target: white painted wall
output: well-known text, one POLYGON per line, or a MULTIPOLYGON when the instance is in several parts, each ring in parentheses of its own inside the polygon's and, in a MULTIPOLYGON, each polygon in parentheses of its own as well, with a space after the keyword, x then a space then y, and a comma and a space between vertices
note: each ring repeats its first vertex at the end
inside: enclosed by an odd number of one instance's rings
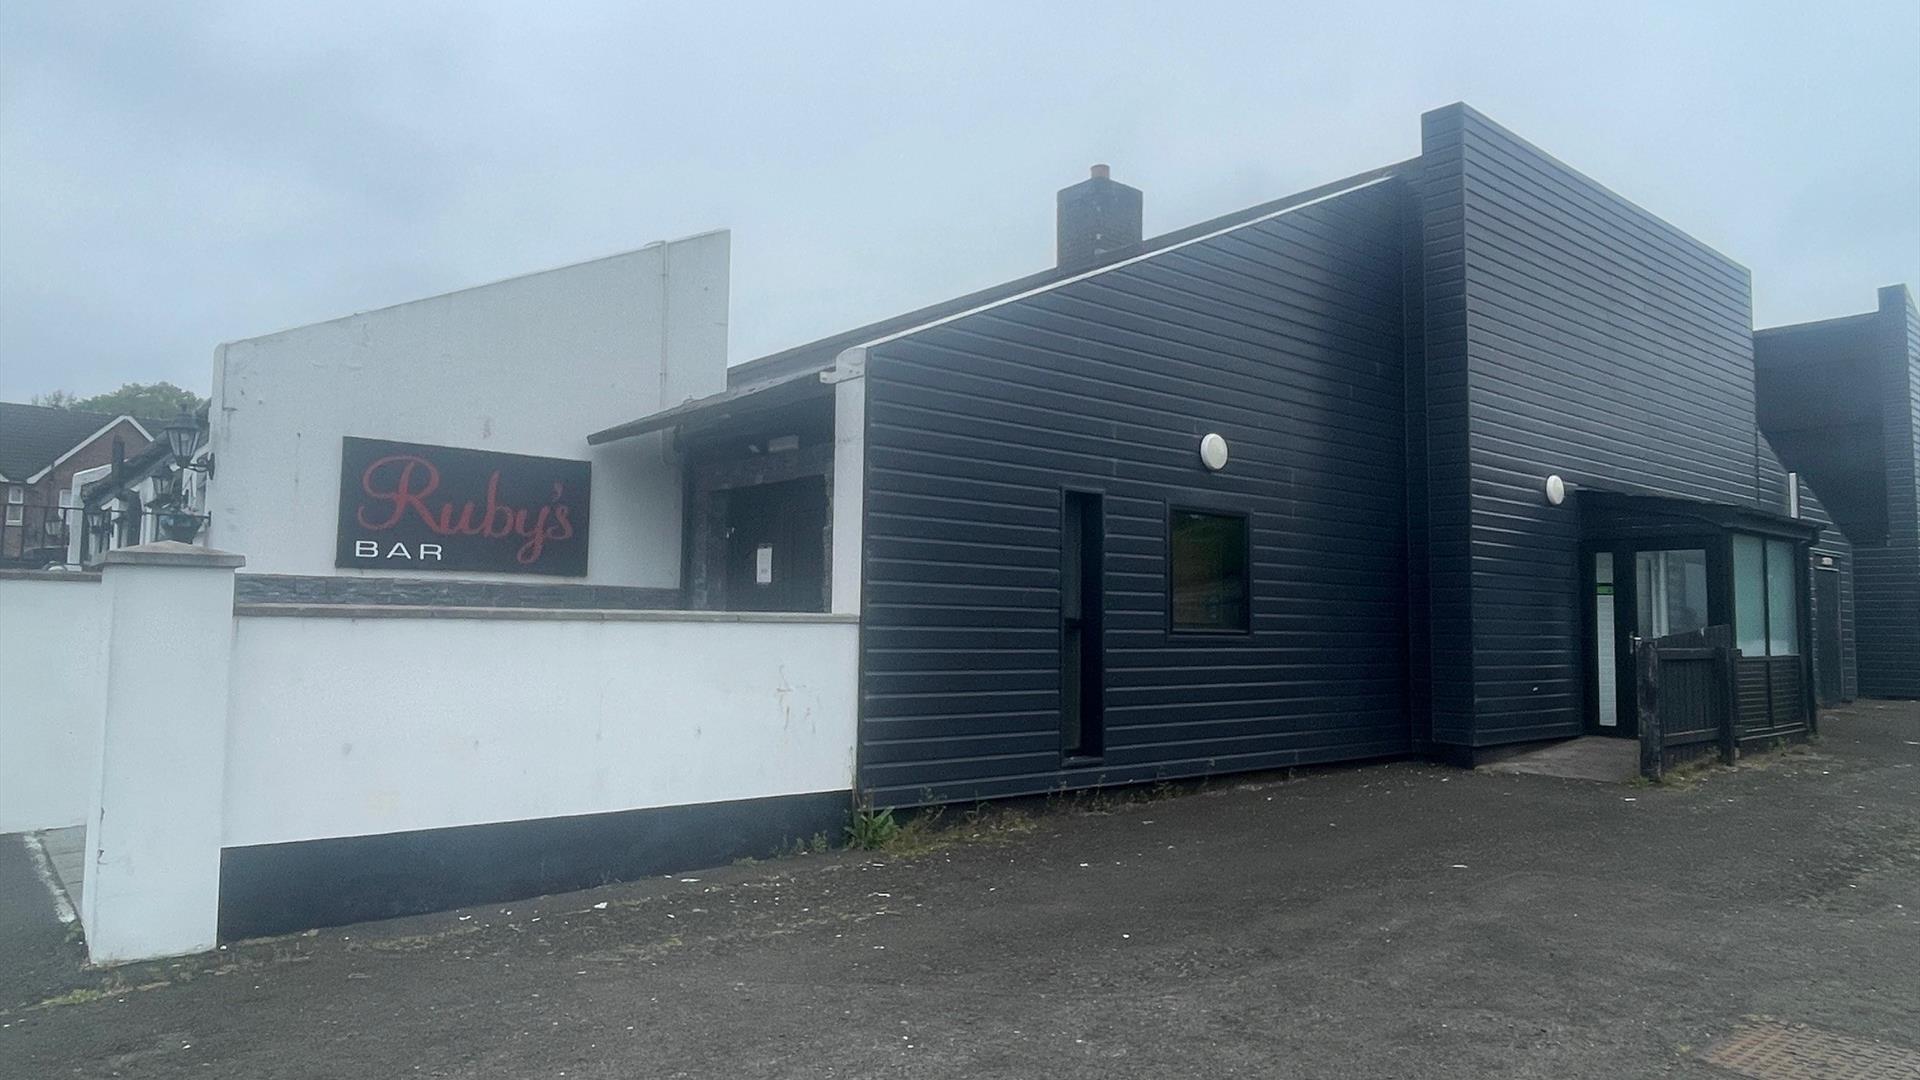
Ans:
POLYGON ((835 398, 831 570, 831 609, 834 613, 860 616, 862 609, 864 526, 866 403, 867 385, 865 377, 866 349, 854 347, 838 355, 834 369, 824 374, 833 380, 835 398))
POLYGON ((102 585, 93 575, 0 574, 0 834, 77 825, 85 821, 100 750, 100 726, 105 707, 105 607, 102 585))
POLYGON ((234 570, 245 562, 241 557, 184 543, 161 542, 111 551, 103 561, 104 592, 108 614, 104 718, 98 766, 90 784, 81 913, 91 961, 100 964, 211 950, 216 940, 221 852, 222 784, 233 628, 234 570))
POLYGON ((207 545, 246 553, 249 572, 381 575, 379 570, 334 568, 341 437, 349 435, 593 461, 589 583, 675 587, 680 569, 680 479, 660 434, 589 449, 587 434, 725 388, 729 235, 722 230, 589 262, 222 346, 216 351, 211 446, 216 468, 207 493, 212 519, 207 545))
POLYGON ((702 618, 690 613, 672 618, 600 619, 343 618, 241 615, 237 618, 226 761, 225 845, 237 846, 845 789, 852 786, 856 704, 857 624, 820 616, 702 618))

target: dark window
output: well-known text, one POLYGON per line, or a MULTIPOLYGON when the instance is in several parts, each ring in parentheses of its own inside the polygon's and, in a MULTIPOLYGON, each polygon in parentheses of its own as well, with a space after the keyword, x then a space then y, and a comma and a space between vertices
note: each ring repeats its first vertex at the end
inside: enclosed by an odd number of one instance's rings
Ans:
POLYGON ((1175 630, 1244 631, 1249 629, 1248 528, 1245 516, 1176 509, 1170 513, 1170 623, 1175 630))

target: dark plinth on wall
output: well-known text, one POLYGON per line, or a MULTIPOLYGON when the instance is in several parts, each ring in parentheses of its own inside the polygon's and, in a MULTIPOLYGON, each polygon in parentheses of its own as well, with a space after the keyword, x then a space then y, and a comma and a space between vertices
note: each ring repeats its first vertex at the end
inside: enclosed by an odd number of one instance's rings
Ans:
POLYGON ((805 794, 223 849, 221 863, 219 937, 231 940, 520 899, 770 856, 821 833, 838 842, 846 822, 851 793, 843 790, 805 794))

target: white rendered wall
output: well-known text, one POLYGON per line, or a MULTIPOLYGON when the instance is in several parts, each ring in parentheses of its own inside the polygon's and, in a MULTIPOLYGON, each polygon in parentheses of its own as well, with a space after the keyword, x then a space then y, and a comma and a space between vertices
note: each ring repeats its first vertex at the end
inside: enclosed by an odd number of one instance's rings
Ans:
POLYGON ((668 587, 679 584, 681 479, 658 434, 589 449, 588 434, 725 388, 729 236, 715 232, 589 262, 222 346, 216 351, 211 443, 216 469, 209 486, 210 546, 246 553, 249 572, 372 575, 386 572, 334 568, 341 437, 347 435, 593 461, 589 583, 668 587))
POLYGON ((100 726, 105 707, 105 609, 102 584, 92 575, 0 574, 0 834, 72 826, 85 822, 100 752, 100 726))
POLYGON ((267 617, 237 617, 228 733, 224 845, 237 846, 845 789, 852 786, 856 705, 857 624, 824 616, 645 619, 267 617))
POLYGON ((866 402, 867 385, 865 377, 866 350, 858 348, 845 351, 837 358, 835 368, 826 374, 834 381, 835 400, 831 569, 831 611, 858 617, 862 612, 864 525, 866 402))
POLYGON ((108 617, 101 747, 89 793, 80 918, 86 930, 89 958, 96 964, 199 952, 215 945, 219 891, 223 761, 233 628, 234 571, 244 559, 184 543, 164 542, 111 551, 103 565, 105 606, 108 617))

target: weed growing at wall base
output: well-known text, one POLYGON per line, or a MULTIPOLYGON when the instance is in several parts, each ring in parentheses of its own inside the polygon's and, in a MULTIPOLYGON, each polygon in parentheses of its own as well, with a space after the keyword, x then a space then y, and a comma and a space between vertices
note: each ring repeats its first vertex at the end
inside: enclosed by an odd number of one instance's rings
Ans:
POLYGON ((900 828, 893 815, 891 808, 875 810, 869 800, 854 809, 845 830, 849 847, 865 850, 874 850, 885 846, 898 835, 900 828))

